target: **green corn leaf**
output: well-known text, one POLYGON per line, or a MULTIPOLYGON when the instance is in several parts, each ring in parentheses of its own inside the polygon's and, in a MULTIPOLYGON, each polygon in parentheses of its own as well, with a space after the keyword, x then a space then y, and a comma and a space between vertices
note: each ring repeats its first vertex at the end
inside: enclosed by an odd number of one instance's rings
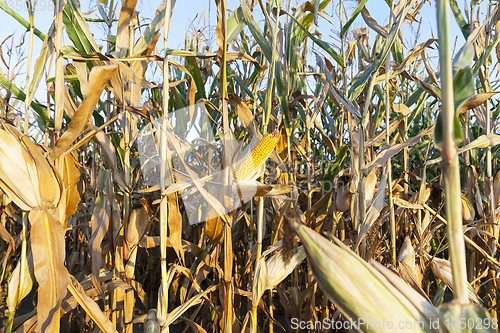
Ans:
MULTIPOLYGON (((9 91, 21 101, 25 101, 27 95, 20 89, 12 83, 5 77, 0 70, 0 85, 9 91)), ((35 102, 31 102, 30 107, 37 113, 40 118, 39 124, 40 128, 44 130, 49 119, 50 119, 45 106, 35 102)))
POLYGON ((454 79, 453 83, 454 103, 455 113, 460 109, 461 104, 465 101, 467 101, 470 97, 474 95, 474 80, 472 72, 470 67, 466 67, 459 70, 454 79))
POLYGON ((369 79, 373 72, 378 71, 381 66, 385 61, 385 59, 390 51, 400 28, 405 19, 406 14, 409 10, 409 6, 406 6, 401 12, 398 17, 389 34, 388 38, 386 39, 381 51, 375 59, 374 63, 367 68, 364 73, 359 76, 353 84, 349 92, 349 98, 351 101, 355 99, 366 85, 369 81, 369 79))
POLYGON ((366 4, 367 0, 362 0, 357 7, 353 13, 351 17, 347 22, 342 28, 340 35, 344 37, 350 27, 366 4))
POLYGON ((450 0, 450 6, 456 21, 465 39, 467 39, 469 35, 470 31, 469 30, 469 25, 465 20, 463 16, 456 0, 450 0))
POLYGON ((344 64, 341 57, 335 52, 331 46, 321 40, 317 38, 311 33, 308 30, 308 29, 301 24, 291 15, 287 13, 287 14, 303 31, 308 37, 312 39, 315 43, 329 54, 339 65, 343 67, 345 65, 344 64))

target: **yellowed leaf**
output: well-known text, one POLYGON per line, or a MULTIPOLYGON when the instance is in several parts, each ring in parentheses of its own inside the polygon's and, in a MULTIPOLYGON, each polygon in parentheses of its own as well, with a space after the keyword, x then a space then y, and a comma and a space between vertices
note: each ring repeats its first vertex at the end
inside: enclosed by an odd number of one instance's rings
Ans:
POLYGON ((30 211, 29 218, 31 225, 30 239, 33 256, 34 270, 35 276, 38 283, 38 300, 37 304, 38 326, 37 331, 42 332, 59 332, 60 308, 61 303, 66 294, 66 290, 68 283, 68 271, 64 265, 65 257, 65 246, 64 231, 62 225, 58 219, 58 209, 54 209, 40 210, 35 209, 30 211))
POLYGON ((218 244, 222 243, 224 237, 223 228, 223 223, 221 219, 217 214, 213 208, 208 212, 208 218, 205 223, 205 233, 210 240, 214 244, 218 244))
POLYGON ((393 107, 394 111, 401 114, 405 117, 408 116, 411 112, 411 111, 405 104, 401 103, 399 104, 397 104, 393 105, 393 107))
POLYGON ((178 202, 178 198, 176 193, 172 193, 167 196, 168 212, 168 219, 169 239, 171 243, 174 250, 181 261, 184 262, 184 252, 182 246, 182 218, 181 214, 179 210, 178 202))
POLYGON ((93 68, 90 74, 88 82, 88 91, 87 96, 81 103, 68 126, 68 128, 61 137, 54 148, 49 155, 49 160, 53 161, 66 152, 81 133, 87 124, 92 114, 104 88, 108 81, 117 73, 118 67, 117 65, 107 65, 93 68))
POLYGON ((113 325, 106 315, 100 309, 99 305, 89 297, 86 294, 83 288, 77 280, 70 274, 70 282, 68 285, 68 289, 78 302, 78 303, 85 311, 89 316, 97 325, 102 332, 107 333, 112 333, 117 332, 113 325))
POLYGON ((94 285, 101 295, 103 294, 99 278, 99 274, 102 262, 102 249, 101 244, 105 235, 108 231, 110 219, 110 211, 111 209, 108 196, 111 171, 109 170, 100 170, 98 178, 98 192, 91 220, 92 232, 89 242, 91 261, 91 278, 94 285))
POLYGON ((125 56, 129 46, 130 37, 129 26, 134 10, 136 6, 137 0, 125 0, 122 5, 119 17, 117 30, 116 41, 116 48, 118 55, 120 58, 125 56))
POLYGON ((460 114, 465 113, 466 111, 474 108, 477 107, 493 96, 499 92, 487 92, 485 93, 480 93, 473 96, 472 96, 462 103, 460 109, 457 114, 460 114))
POLYGON ((80 171, 76 160, 76 156, 73 152, 66 155, 63 161, 62 172, 62 176, 63 196, 61 202, 59 206, 59 212, 60 216, 64 221, 63 226, 66 227, 69 218, 77 211, 78 205, 80 201, 80 195, 77 186, 80 179, 80 171), (64 199, 64 205, 62 203, 64 199))

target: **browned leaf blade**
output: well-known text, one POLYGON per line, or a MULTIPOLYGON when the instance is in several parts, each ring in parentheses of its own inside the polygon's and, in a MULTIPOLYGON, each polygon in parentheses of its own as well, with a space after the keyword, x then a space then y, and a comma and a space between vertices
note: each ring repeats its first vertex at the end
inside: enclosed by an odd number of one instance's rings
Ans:
POLYGON ((147 211, 144 206, 140 206, 140 207, 132 210, 125 234, 126 244, 127 242, 129 252, 128 259, 125 269, 125 274, 127 278, 134 279, 134 274, 136 262, 137 254, 137 247, 139 242, 143 237, 145 233, 147 227, 149 223, 149 216, 147 211))
POLYGON ((430 126, 430 127, 422 131, 417 135, 407 140, 403 143, 392 146, 378 154, 376 158, 371 162, 365 165, 364 170, 364 174, 369 174, 374 167, 380 167, 386 164, 387 161, 393 156, 400 152, 403 148, 411 146, 415 144, 419 141, 422 136, 427 135, 432 133, 434 126, 430 126))
POLYGON ((102 170, 99 174, 99 178, 98 192, 91 220, 92 233, 89 244, 92 262, 91 269, 92 273, 91 278, 94 285, 101 295, 104 295, 100 284, 99 273, 102 262, 102 251, 101 244, 104 237, 108 231, 110 219, 110 213, 111 209, 108 196, 111 170, 102 170))
POLYGON ((81 103, 66 130, 59 140, 54 148, 49 155, 49 159, 53 161, 66 152, 81 133, 87 124, 92 114, 104 88, 108 81, 117 73, 118 67, 117 65, 107 65, 93 68, 90 74, 88 82, 88 90, 87 95, 81 103))
POLYGON ((168 228, 170 232, 169 235, 169 239, 177 255, 182 262, 184 262, 184 252, 182 246, 182 217, 179 210, 178 198, 176 193, 172 193, 167 196, 168 210, 168 228))
POLYGON ((485 93, 480 93, 470 97, 460 105, 460 110, 459 108, 458 114, 461 114, 466 112, 466 111, 474 108, 477 107, 493 96, 499 92, 487 92, 485 93))
POLYGON ((65 246, 64 231, 62 225, 58 219, 58 209, 38 210, 35 209, 29 212, 29 218, 31 225, 31 244, 33 256, 34 270, 35 276, 39 285, 37 309, 38 317, 38 332, 59 332, 60 307, 62 300, 66 295, 66 290, 68 283, 68 271, 64 265, 65 257, 65 246))
POLYGON ((63 162, 62 173, 62 178, 63 194, 59 206, 59 213, 64 227, 66 227, 68 220, 77 210, 80 199, 80 195, 77 186, 80 179, 80 171, 77 164, 76 158, 77 158, 75 153, 71 153, 66 155, 63 162))
POLYGON ((113 325, 106 315, 102 312, 96 302, 87 296, 83 288, 77 280, 70 274, 70 282, 68 285, 68 289, 88 315, 97 325, 102 332, 107 333, 112 333, 117 332, 113 325))
POLYGON ((116 49, 120 58, 125 56, 129 46, 130 37, 129 32, 129 25, 136 6, 137 0, 125 0, 122 5, 119 17, 118 24, 116 39, 116 49))

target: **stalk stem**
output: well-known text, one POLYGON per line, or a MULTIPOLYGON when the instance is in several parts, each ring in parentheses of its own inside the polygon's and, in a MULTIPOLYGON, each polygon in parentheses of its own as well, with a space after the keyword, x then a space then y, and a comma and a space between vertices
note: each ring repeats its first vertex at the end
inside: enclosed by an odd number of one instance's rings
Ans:
MULTIPOLYGON (((163 62, 163 99, 162 104, 163 112, 161 124, 160 149, 160 181, 161 193, 164 193, 166 185, 167 167, 170 163, 170 158, 167 143, 167 134, 166 136, 168 117, 167 119, 169 96, 169 73, 167 47, 167 42, 169 30, 171 11, 171 0, 165 0, 166 2, 164 33, 164 50, 165 54, 163 62)), ((163 306, 166 315, 168 312, 168 292, 166 255, 167 249, 168 215, 167 216, 168 206, 167 197, 162 195, 160 206, 160 238, 161 260, 161 279, 163 306)))
POLYGON ((468 304, 467 278, 466 272, 465 249, 462 224, 462 213, 461 200, 459 163, 457 151, 457 146, 454 139, 454 119, 455 115, 454 104, 452 67, 449 43, 448 24, 449 0, 439 0, 437 3, 437 10, 439 41, 439 54, 442 89, 442 129, 443 133, 442 150, 444 172, 445 204, 446 217, 449 222, 447 226, 450 250, 450 260, 453 277, 454 298, 456 302, 463 304, 468 304))
MULTIPOLYGON (((388 190, 390 218, 391 249, 391 254, 392 264, 395 265, 396 263, 396 234, 394 206, 393 202, 392 183, 392 171, 391 158, 387 161, 388 175, 388 190)), ((385 115, 386 125, 386 144, 390 146, 390 132, 389 128, 390 120, 390 111, 389 78, 390 64, 390 60, 391 56, 390 51, 386 57, 385 68, 385 97, 386 111, 385 115)), ((394 17, 393 10, 394 2, 391 3, 390 21, 389 26, 393 26, 394 17)))

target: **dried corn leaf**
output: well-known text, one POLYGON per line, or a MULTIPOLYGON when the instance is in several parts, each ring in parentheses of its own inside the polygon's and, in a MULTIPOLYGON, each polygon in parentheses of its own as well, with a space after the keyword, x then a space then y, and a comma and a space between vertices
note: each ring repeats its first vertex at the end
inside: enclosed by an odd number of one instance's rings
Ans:
POLYGON ((405 104, 401 103, 399 104, 393 105, 393 110, 398 113, 402 114, 403 118, 404 117, 408 116, 411 112, 411 111, 405 104))
MULTIPOLYGON (((492 147, 497 145, 500 144, 500 135, 497 135, 492 133, 488 135, 482 135, 464 147, 459 149, 458 152, 459 154, 472 149, 477 148, 483 148, 492 147)), ((425 162, 426 166, 437 163, 441 162, 442 158, 443 157, 439 157, 425 162)))
POLYGON ((384 169, 375 198, 373 200, 372 204, 368 207, 367 212, 365 218, 360 227, 359 233, 357 238, 356 249, 373 225, 379 216, 385 204, 384 200, 385 198, 385 189, 387 181, 388 173, 388 167, 385 165, 384 169))
POLYGON ((125 238, 128 246, 128 259, 127 263, 125 267, 125 275, 127 278, 134 279, 134 274, 137 254, 137 250, 138 244, 144 235, 147 227, 149 223, 149 216, 147 210, 142 206, 132 210, 125 234, 125 238))
POLYGON ((49 159, 53 161, 66 152, 81 133, 86 126, 92 114, 104 88, 108 81, 116 74, 118 69, 117 65, 108 65, 104 66, 93 67, 89 77, 88 84, 89 88, 87 96, 81 103, 68 126, 68 128, 61 137, 54 148, 49 155, 49 159))
POLYGON ((70 274, 70 282, 68 285, 68 289, 78 302, 78 303, 85 311, 89 316, 97 325, 104 333, 110 333, 117 332, 113 325, 105 313, 103 313, 97 303, 87 296, 83 288, 77 280, 70 274))
POLYGON ((13 126, 2 121, 0 124, 0 187, 22 210, 28 210, 38 207, 50 207, 58 204, 61 193, 61 187, 59 179, 53 168, 41 153, 40 148, 33 143, 28 137, 24 136, 13 126))
POLYGON ((168 222, 169 236, 168 238, 179 259, 184 263, 184 251, 182 245, 182 217, 179 209, 179 205, 178 198, 176 192, 171 194, 167 195, 168 213, 168 222))
POLYGON ((104 295, 99 278, 99 274, 102 263, 102 248, 101 244, 104 237, 108 231, 110 221, 111 209, 108 195, 110 188, 110 178, 111 170, 100 170, 98 178, 98 192, 91 220, 92 232, 89 242, 91 261, 91 278, 95 288, 97 289, 100 295, 104 295))
POLYGON ((387 161, 393 156, 400 152, 403 148, 411 146, 417 143, 420 139, 423 136, 431 134, 433 131, 434 126, 432 126, 422 131, 417 135, 407 140, 403 143, 391 146, 390 148, 384 150, 380 153, 377 156, 373 161, 365 165, 363 170, 365 174, 370 172, 375 167, 380 167, 386 164, 387 161))
POLYGON ((121 58, 125 56, 129 48, 130 42, 130 34, 129 25, 136 6, 137 0, 127 0, 123 1, 119 16, 118 23, 116 39, 116 49, 118 57, 121 58))
POLYGON ((206 296, 209 293, 213 291, 218 287, 216 286, 212 286, 208 288, 203 292, 191 298, 176 308, 171 312, 168 314, 165 325, 167 326, 170 325, 181 316, 191 307, 200 303, 201 302, 201 298, 206 296))
POLYGON ((94 142, 96 142, 102 148, 101 152, 104 157, 113 170, 114 172, 114 177, 116 181, 122 188, 126 188, 123 175, 118 169, 118 163, 116 157, 116 151, 114 146, 111 141, 105 133, 101 131, 98 131, 93 138, 94 142))
POLYGON ((475 108, 482 104, 496 94, 498 94, 498 92, 489 92, 485 93, 480 93, 470 97, 466 100, 460 104, 460 109, 458 110, 458 114, 460 114, 464 113, 468 110, 475 108))
POLYGON ((14 249, 15 249, 15 245, 14 238, 13 238, 5 227, 4 223, 3 222, 3 217, 4 215, 2 213, 2 221, 0 224, 0 237, 14 249))
POLYGON ((269 277, 267 264, 265 259, 266 258, 262 256, 257 263, 253 279, 252 288, 252 306, 255 307, 258 305, 261 298, 264 292, 268 287, 268 281, 269 277))
POLYGON ((60 217, 63 222, 63 226, 66 228, 68 220, 77 210, 80 199, 80 195, 78 191, 77 185, 80 179, 80 173, 75 154, 72 152, 64 157, 62 168, 62 178, 63 194, 59 206, 59 211, 60 217))
POLYGON ((33 256, 34 270, 35 276, 39 286, 38 291, 37 313, 38 315, 38 326, 37 331, 44 332, 59 332, 60 308, 61 303, 66 294, 66 290, 68 283, 68 272, 64 266, 65 256, 65 246, 64 231, 62 225, 58 219, 58 209, 39 210, 35 209, 29 212, 29 218, 31 225, 31 245, 33 256))

